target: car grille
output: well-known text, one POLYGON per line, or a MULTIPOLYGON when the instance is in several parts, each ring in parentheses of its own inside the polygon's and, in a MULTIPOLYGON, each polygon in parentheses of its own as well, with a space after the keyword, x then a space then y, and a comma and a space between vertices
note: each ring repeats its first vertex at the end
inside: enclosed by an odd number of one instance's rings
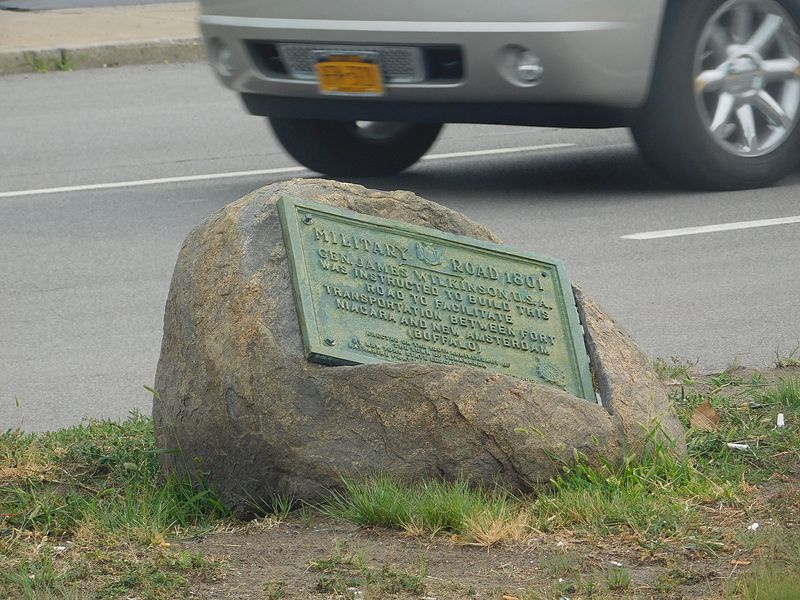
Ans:
POLYGON ((268 77, 288 78, 309 81, 316 81, 315 64, 319 52, 376 52, 380 55, 384 80, 391 84, 430 82, 450 84, 461 80, 464 76, 464 66, 461 47, 449 45, 430 45, 418 47, 359 45, 345 45, 275 42, 264 40, 246 40, 246 46, 255 65, 268 77))
POLYGON ((317 61, 315 52, 351 52, 355 51, 374 52, 380 56, 381 69, 384 77, 388 81, 394 83, 413 83, 425 81, 425 68, 421 49, 416 47, 384 46, 364 46, 316 44, 280 43, 277 46, 278 53, 289 75, 298 79, 316 80, 315 66, 317 61))

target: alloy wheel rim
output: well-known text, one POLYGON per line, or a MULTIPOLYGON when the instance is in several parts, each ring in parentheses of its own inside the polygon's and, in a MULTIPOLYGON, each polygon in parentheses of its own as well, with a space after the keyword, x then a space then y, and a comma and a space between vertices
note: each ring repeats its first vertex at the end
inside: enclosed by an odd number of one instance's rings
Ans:
POLYGON ((696 50, 694 70, 694 94, 702 120, 713 139, 729 153, 742 157, 764 156, 781 146, 795 129, 800 113, 800 33, 788 12, 776 0, 728 0, 711 16, 702 33, 696 50))

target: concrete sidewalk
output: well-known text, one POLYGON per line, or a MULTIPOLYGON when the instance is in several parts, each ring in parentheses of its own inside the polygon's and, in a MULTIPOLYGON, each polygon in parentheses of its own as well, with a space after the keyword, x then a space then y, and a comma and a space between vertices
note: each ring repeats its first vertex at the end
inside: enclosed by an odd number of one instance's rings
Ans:
POLYGON ((198 4, 194 2, 38 11, 18 11, 0 10, 0 75, 24 72, 104 67, 131 64, 182 62, 202 59, 204 55, 197 24, 198 4))

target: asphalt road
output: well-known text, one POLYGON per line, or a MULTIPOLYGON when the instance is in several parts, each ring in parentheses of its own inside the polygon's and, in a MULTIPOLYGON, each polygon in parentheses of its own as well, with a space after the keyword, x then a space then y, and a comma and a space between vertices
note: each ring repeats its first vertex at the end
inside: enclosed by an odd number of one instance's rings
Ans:
MULTIPOLYGON (((177 65, 0 77, 0 419, 0 428, 49 429, 80 422, 84 416, 122 418, 132 409, 149 412, 151 400, 143 386, 152 384, 159 351, 164 304, 176 255, 187 232, 208 215, 256 187, 291 176, 307 176, 277 146, 262 122, 245 114, 236 97, 222 88, 204 65, 177 65), (277 172, 174 181, 152 180, 277 169, 277 172), (134 182, 117 187, 101 184, 134 182)), ((432 151, 435 159, 423 161, 402 176, 363 183, 382 189, 408 189, 465 213, 492 228, 512 246, 564 259, 574 280, 599 301, 652 356, 676 356, 697 362, 700 370, 720 370, 733 363, 756 366, 771 364, 777 351, 787 353, 800 343, 800 270, 797 265, 800 223, 649 239, 623 239, 630 234, 800 215, 800 174, 769 190, 722 194, 689 193, 670 188, 644 166, 624 131, 583 131, 451 125, 432 151), (435 156, 475 151, 475 156, 435 156)))

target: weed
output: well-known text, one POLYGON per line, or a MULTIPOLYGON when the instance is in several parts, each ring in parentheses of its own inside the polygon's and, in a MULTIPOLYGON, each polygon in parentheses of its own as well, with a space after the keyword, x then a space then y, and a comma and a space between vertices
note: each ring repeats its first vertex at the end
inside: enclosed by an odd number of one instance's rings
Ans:
POLYGON ((63 583, 63 577, 56 573, 52 559, 48 556, 43 556, 33 561, 23 561, 17 564, 15 569, 0 573, 0 579, 11 585, 11 589, 15 589, 25 597, 34 597, 47 594, 55 595, 65 590, 63 583))
MULTIPOLYGON (((384 565, 379 568, 371 568, 367 566, 364 556, 358 553, 352 554, 345 553, 342 546, 337 545, 328 558, 311 562, 309 567, 322 573, 317 580, 316 587, 318 591, 331 594, 344 595, 349 588, 364 588, 378 596, 393 595, 403 593, 421 594, 424 590, 422 579, 425 575, 403 571, 396 571, 384 565)), ((424 572, 427 573, 427 564, 424 564, 424 572)))
POLYGON ((728 364, 725 369, 726 372, 736 371, 742 368, 741 361, 739 357, 734 357, 728 364))
POLYGON ((776 357, 775 366, 778 368, 800 367, 800 345, 798 345, 787 355, 782 355, 779 350, 776 353, 776 357))
POLYGON ((627 589, 630 585, 631 581, 631 576, 629 571, 624 568, 611 568, 606 575, 606 581, 609 589, 614 591, 627 589))
POLYGON ((64 71, 71 71, 75 66, 73 57, 70 51, 62 49, 56 57, 49 60, 42 54, 35 52, 25 52, 24 57, 29 66, 37 73, 46 73, 53 70, 64 71))
POLYGON ((274 582, 270 581, 265 583, 263 588, 266 595, 266 600, 281 600, 287 596, 287 591, 288 585, 284 582, 274 582))
POLYGON ((25 52, 24 55, 25 60, 34 71, 38 73, 45 73, 50 70, 47 63, 42 56, 37 53, 33 52, 25 52))
POLYGON ((667 592, 681 585, 697 583, 703 580, 702 576, 695 572, 675 568, 669 570, 660 574, 659 575, 654 586, 657 591, 663 592, 667 592))
POLYGON ((113 599, 122 596, 131 596, 131 591, 148 598, 161 599, 170 599, 188 586, 187 576, 194 575, 202 579, 209 580, 215 576, 218 571, 218 564, 198 554, 183 552, 179 553, 161 552, 154 556, 124 557, 112 559, 115 575, 110 582, 98 591, 97 596, 102 599, 113 599))
POLYGON ((592 464, 584 457, 579 457, 573 464, 562 464, 562 474, 553 480, 553 490, 539 496, 532 509, 535 527, 542 530, 580 527, 603 534, 626 529, 635 533, 641 545, 651 548, 662 538, 684 534, 699 522, 697 507, 704 502, 731 499, 735 492, 735 485, 727 482, 717 482, 699 472, 689 461, 675 458, 665 446, 657 440, 655 430, 649 437, 649 448, 639 457, 627 456, 619 466, 603 460, 599 465, 592 464))
POLYGON ((591 598, 597 594, 600 588, 598 582, 594 577, 591 576, 585 579, 581 578, 579 588, 587 598, 591 598))
POLYGON ((60 71, 69 71, 73 70, 74 66, 74 61, 71 53, 66 50, 62 50, 60 54, 60 59, 54 62, 55 68, 60 71))
POLYGON ((389 594, 410 593, 420 594, 424 589, 420 576, 415 574, 401 571, 396 571, 384 566, 377 570, 373 570, 367 571, 365 577, 369 588, 376 589, 389 594))
POLYGON ((673 356, 668 361, 663 358, 656 358, 653 362, 653 367, 656 374, 662 381, 678 381, 686 383, 692 381, 692 374, 691 370, 696 366, 699 361, 692 363, 683 360, 673 356))
POLYGON ((283 495, 272 496, 270 504, 270 512, 272 516, 281 521, 285 520, 292 510, 295 503, 293 498, 283 495))
POLYGON ((585 598, 607 598, 608 596, 604 591, 602 580, 598 581, 595 574, 586 576, 576 573, 568 576, 560 577, 554 582, 543 592, 535 590, 529 590, 521 596, 511 596, 520 600, 548 600, 563 599, 572 597, 585 598))
POLYGON ((709 378, 709 380, 713 386, 711 393, 712 395, 723 389, 729 387, 735 387, 740 386, 744 383, 741 377, 738 377, 732 374, 731 370, 726 370, 719 374, 709 378))
POLYGON ((338 573, 320 575, 317 581, 316 588, 319 592, 324 593, 335 594, 339 596, 343 596, 349 588, 357 588, 361 581, 355 577, 345 576, 338 573))
POLYGON ((564 553, 559 553, 548 556, 540 560, 539 565, 549 576, 556 578, 563 578, 570 574, 580 571, 582 564, 582 557, 572 552, 566 552, 564 553))
POLYGON ((729 598, 741 598, 745 600, 797 600, 800 587, 800 533, 795 531, 790 533, 768 534, 762 538, 766 545, 763 558, 747 573, 737 580, 727 586, 726 593, 729 598))
POLYGON ((419 554, 417 558, 417 567, 419 577, 424 579, 424 578, 428 577, 429 573, 428 562, 424 554, 419 554))
POLYGON ((303 527, 307 528, 310 527, 313 518, 312 513, 312 506, 305 502, 301 502, 297 510, 298 516, 303 527))
POLYGON ((781 379, 780 379, 777 384, 763 392, 762 397, 765 402, 772 403, 787 408, 800 409, 800 378, 781 379))

